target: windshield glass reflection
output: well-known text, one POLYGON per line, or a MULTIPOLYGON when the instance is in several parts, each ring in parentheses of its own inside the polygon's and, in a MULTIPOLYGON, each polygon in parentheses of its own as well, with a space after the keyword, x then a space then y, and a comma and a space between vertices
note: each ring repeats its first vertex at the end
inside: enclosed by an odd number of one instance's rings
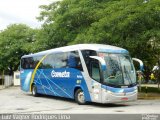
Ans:
POLYGON ((115 54, 103 53, 99 53, 99 56, 103 57, 105 61, 107 66, 107 70, 104 73, 104 83, 109 85, 122 86, 126 86, 131 85, 136 83, 135 72, 130 56, 125 54, 115 54))

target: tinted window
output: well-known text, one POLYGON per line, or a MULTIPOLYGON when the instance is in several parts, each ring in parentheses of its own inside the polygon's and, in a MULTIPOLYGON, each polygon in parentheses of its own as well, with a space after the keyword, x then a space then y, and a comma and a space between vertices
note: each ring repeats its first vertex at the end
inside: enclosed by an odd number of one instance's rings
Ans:
POLYGON ((54 67, 57 68, 65 68, 67 65, 67 60, 66 62, 67 57, 67 53, 57 53, 56 55, 55 53, 54 60, 54 67))
POLYGON ((95 80, 99 82, 100 82, 100 72, 99 63, 96 59, 95 61, 92 61, 91 64, 91 69, 90 76, 95 80))
POLYGON ((90 50, 82 50, 82 54, 88 70, 89 75, 91 72, 90 67, 91 61, 94 60, 89 57, 90 56, 97 56, 97 55, 96 51, 90 50))
MULTIPOLYGON (((22 58, 21 61, 21 68, 26 69, 34 69, 42 57, 43 56, 40 56, 36 57, 32 58, 34 57, 24 58, 22 58)), ((40 67, 41 67, 41 66, 40 65, 40 67)))
POLYGON ((80 59, 80 57, 78 51, 70 51, 72 52, 68 52, 67 65, 67 67, 72 68, 78 69, 82 71, 82 65, 80 59))
POLYGON ((45 68, 73 68, 77 69, 82 70, 82 67, 78 51, 70 51, 72 52, 57 53, 55 53, 48 55, 46 59, 45 59, 43 64, 45 64, 45 68))
POLYGON ((21 68, 26 69, 33 69, 34 67, 34 61, 32 57, 28 58, 23 58, 21 61, 21 68))
MULTIPOLYGON (((70 51, 72 52, 57 53, 53 53, 47 56, 42 62, 39 67, 39 69, 43 69, 56 68, 73 68, 77 69, 82 70, 82 67, 78 51, 70 51)), ((39 62, 42 58, 44 56, 36 56, 38 57, 23 58, 21 61, 21 68, 26 69, 34 69, 39 62)))

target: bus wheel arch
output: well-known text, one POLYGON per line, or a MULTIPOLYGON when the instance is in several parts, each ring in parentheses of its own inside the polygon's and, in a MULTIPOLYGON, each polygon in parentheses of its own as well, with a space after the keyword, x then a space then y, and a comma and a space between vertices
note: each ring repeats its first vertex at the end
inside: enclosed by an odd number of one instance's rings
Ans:
POLYGON ((74 98, 76 102, 80 105, 82 105, 86 104, 84 92, 82 88, 80 87, 76 87, 74 91, 74 98))

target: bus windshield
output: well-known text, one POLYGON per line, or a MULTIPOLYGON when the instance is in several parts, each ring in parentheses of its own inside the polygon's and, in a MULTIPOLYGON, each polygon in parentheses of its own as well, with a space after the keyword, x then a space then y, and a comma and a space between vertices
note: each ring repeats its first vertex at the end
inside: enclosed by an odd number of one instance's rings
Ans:
POLYGON ((104 70, 103 76, 104 74, 104 78, 103 83, 108 85, 117 86, 127 86, 134 85, 136 83, 135 72, 133 65, 133 64, 129 55, 123 54, 115 54, 103 53, 99 53, 99 56, 103 57, 106 63, 107 68, 105 72, 104 70))

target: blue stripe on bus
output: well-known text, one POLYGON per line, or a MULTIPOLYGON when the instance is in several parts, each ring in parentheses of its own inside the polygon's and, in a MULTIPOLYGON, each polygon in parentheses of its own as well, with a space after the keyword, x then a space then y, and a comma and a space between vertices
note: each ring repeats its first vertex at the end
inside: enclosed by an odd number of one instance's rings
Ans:
POLYGON ((102 85, 102 89, 103 88, 114 93, 120 93, 125 92, 126 93, 135 91, 135 87, 127 88, 116 88, 104 85, 102 85))
MULTIPOLYGON (((80 71, 73 68, 57 68, 55 69, 38 69, 36 72, 33 83, 36 84, 37 88, 37 92, 41 94, 44 94, 56 96, 65 97, 74 99, 74 91, 75 87, 80 87, 84 92, 86 101, 91 101, 91 99, 87 85, 85 80, 84 79, 82 74, 80 71), (52 71, 62 73, 65 71, 70 73, 70 76, 68 77, 55 77, 51 75, 52 73, 52 71), (77 83, 77 79, 78 80, 82 81, 79 83, 77 83), (77 77, 78 76, 82 76, 81 78, 77 77)), ((27 92, 29 91, 29 83, 25 84, 24 84, 26 79, 24 78, 31 72, 32 74, 33 70, 32 69, 24 70, 22 74, 21 72, 21 76, 22 84, 21 82, 22 90, 23 90, 27 92)), ((30 82, 29 80, 28 82, 30 82)))

